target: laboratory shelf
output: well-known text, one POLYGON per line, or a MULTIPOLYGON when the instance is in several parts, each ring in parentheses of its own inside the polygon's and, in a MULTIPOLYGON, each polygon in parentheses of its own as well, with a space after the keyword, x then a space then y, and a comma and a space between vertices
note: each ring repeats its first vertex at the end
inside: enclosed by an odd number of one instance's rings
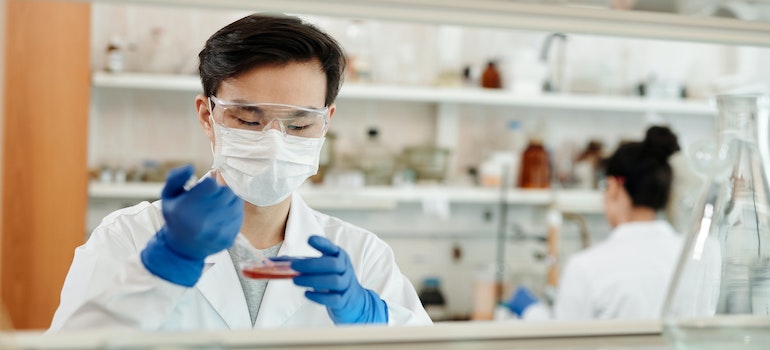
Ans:
POLYGON ((92 86, 100 88, 114 88, 137 89, 160 90, 195 92, 198 93, 202 91, 202 87, 199 76, 194 75, 183 75, 167 74, 145 73, 120 73, 94 72, 92 75, 92 86))
MULTIPOLYGON (((435 206, 446 203, 461 204, 486 204, 497 205, 501 203, 502 191, 496 188, 434 186, 392 187, 371 187, 345 188, 317 186, 302 186, 298 192, 312 207, 321 210, 392 210, 400 203, 416 203, 435 206)), ((512 205, 546 207, 553 204, 560 211, 582 213, 602 213, 602 192, 594 190, 534 190, 510 189, 506 191, 507 204, 512 205)), ((153 200, 159 198, 163 185, 162 183, 128 183, 120 184, 92 182, 89 185, 89 195, 90 199, 153 200)))
POLYGON ((713 114, 714 110, 706 101, 694 100, 659 100, 636 97, 563 94, 531 94, 527 95, 517 94, 507 90, 494 90, 479 88, 454 88, 405 86, 358 85, 349 84, 343 87, 340 94, 340 99, 385 100, 482 105, 523 107, 545 109, 639 112, 653 111, 661 113, 679 114, 708 115, 713 114))
MULTIPOLYGON (((652 112, 682 115, 713 115, 714 108, 704 100, 661 100, 636 97, 557 94, 526 95, 516 94, 507 90, 493 90, 478 88, 450 88, 419 86, 407 86, 364 84, 344 84, 339 95, 339 100, 373 100, 452 104, 504 106, 545 109, 633 112, 652 112)), ((198 76, 136 73, 118 73, 94 72, 91 83, 97 88, 113 88, 179 91, 197 93, 201 91, 201 85, 198 76)))
MULTIPOLYGON (((542 1, 546 4, 495 0, 327 0, 320 7, 317 0, 226 0, 213 2, 209 0, 130 0, 138 4, 162 4, 280 12, 354 18, 364 18, 434 24, 447 24, 464 26, 591 34, 615 36, 756 46, 770 46, 770 23, 764 22, 669 13, 659 13, 643 11, 620 11, 587 6, 554 6, 555 1, 542 1)), ((127 2, 124 0, 89 0, 95 2, 127 2)), ((564 1, 557 1, 563 4, 570 4, 564 1)))

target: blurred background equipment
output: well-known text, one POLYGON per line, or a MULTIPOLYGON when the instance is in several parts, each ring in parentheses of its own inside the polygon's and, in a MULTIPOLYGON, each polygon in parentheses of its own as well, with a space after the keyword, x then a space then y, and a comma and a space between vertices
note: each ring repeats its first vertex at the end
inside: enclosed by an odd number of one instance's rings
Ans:
POLYGON ((404 150, 404 155, 406 159, 407 167, 414 170, 417 180, 436 181, 440 182, 446 179, 448 168, 448 163, 450 154, 450 150, 443 148, 432 146, 414 146, 408 147, 404 150))
POLYGON ((770 215, 770 133, 770 98, 767 94, 720 95, 715 98, 718 114, 719 131, 716 145, 710 155, 700 160, 701 169, 707 173, 707 181, 695 209, 692 226, 672 281, 664 311, 664 332, 679 349, 710 347, 734 347, 737 339, 744 339, 746 349, 758 349, 767 347, 767 335, 770 328, 770 215))

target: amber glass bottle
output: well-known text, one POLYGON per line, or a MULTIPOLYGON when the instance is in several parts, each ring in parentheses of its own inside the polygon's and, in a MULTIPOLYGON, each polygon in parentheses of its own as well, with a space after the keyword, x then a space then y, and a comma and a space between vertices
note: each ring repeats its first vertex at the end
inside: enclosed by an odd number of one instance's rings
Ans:
POLYGON ((518 186, 522 188, 549 188, 550 184, 550 173, 549 156, 541 140, 537 138, 532 138, 522 155, 519 177, 518 186))
POLYGON ((489 61, 485 69, 482 74, 481 81, 481 86, 485 88, 501 88, 502 86, 501 82, 500 73, 498 70, 494 61, 489 61))

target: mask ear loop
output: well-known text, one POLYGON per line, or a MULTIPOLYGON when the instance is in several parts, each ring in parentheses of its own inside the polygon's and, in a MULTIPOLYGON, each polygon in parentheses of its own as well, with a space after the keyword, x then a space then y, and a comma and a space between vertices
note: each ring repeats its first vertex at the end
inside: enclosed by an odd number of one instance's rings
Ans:
POLYGON ((322 135, 319 137, 323 138, 326 137, 330 127, 330 119, 328 115, 328 106, 324 108, 326 108, 326 112, 323 115, 324 124, 323 131, 322 135))
POLYGON ((217 158, 215 150, 215 143, 221 143, 221 137, 219 133, 215 124, 214 113, 210 96, 207 100, 207 104, 209 112, 209 120, 211 124, 212 131, 215 135, 214 140, 215 141, 210 143, 210 146, 212 154, 212 163, 211 170, 217 171, 217 158))

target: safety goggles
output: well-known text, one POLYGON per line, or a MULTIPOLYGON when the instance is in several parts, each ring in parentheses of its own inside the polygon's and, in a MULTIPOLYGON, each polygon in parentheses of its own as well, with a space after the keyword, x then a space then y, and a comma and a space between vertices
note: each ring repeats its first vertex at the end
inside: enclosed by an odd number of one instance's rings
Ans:
POLYGON ((316 109, 283 104, 267 103, 241 103, 222 100, 214 96, 209 96, 209 105, 215 122, 225 127, 230 128, 254 131, 266 131, 270 129, 280 130, 285 135, 290 135, 308 138, 318 138, 323 137, 328 127, 328 107, 316 109))

